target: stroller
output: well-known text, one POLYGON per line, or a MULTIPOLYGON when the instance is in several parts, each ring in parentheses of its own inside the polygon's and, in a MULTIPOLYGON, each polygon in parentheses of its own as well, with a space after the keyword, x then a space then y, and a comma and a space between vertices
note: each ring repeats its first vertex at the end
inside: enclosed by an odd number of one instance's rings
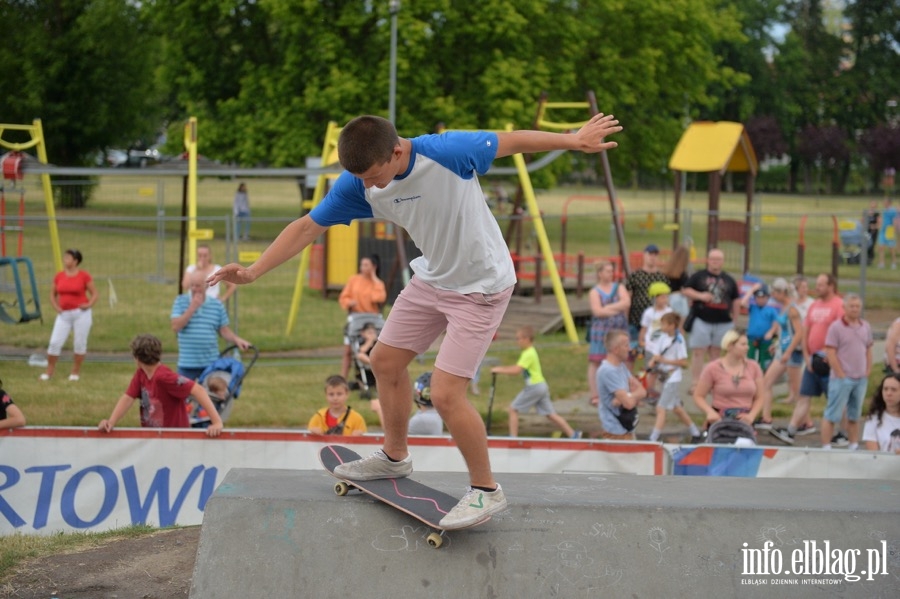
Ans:
MULTIPOLYGON (((245 365, 237 351, 237 346, 233 345, 223 350, 215 361, 204 369, 197 382, 206 389, 223 422, 227 421, 234 403, 240 394, 243 381, 259 357, 259 351, 256 347, 251 345, 247 351, 251 353, 250 361, 245 365)), ((209 415, 197 402, 194 398, 190 397, 187 404, 191 428, 207 428, 211 420, 209 415)))
MULTIPOLYGON (((867 255, 869 250, 873 243, 873 240, 870 234, 863 226, 861 222, 842 221, 839 226, 840 230, 839 234, 842 247, 840 254, 841 261, 845 264, 861 264, 862 257, 867 255)), ((868 258, 867 264, 871 264, 872 260, 868 258)))
POLYGON ((349 316, 346 332, 348 338, 355 368, 355 381, 351 383, 351 387, 359 389, 361 397, 366 399, 371 398, 372 392, 376 386, 376 381, 369 365, 359 359, 358 355, 362 346, 365 341, 364 330, 368 327, 374 328, 376 337, 381 331, 384 326, 384 319, 380 314, 356 313, 349 316))
POLYGON ((756 432, 751 426, 742 421, 738 420, 737 414, 729 414, 729 410, 726 410, 724 417, 710 426, 707 432, 706 443, 719 444, 732 444, 745 447, 756 445, 756 432))

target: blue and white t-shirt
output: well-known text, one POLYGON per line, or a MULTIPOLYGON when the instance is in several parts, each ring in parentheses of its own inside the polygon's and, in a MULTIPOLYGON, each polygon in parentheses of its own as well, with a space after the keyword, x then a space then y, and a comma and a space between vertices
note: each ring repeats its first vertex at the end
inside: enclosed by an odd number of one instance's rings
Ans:
MULTIPOLYGON (((218 336, 221 328, 230 324, 228 316, 223 304, 219 300, 207 296, 206 300, 196 311, 188 322, 186 326, 177 332, 178 346, 178 359, 177 363, 179 368, 204 368, 210 364, 219 357, 218 336)), ((192 294, 188 292, 178 296, 173 304, 170 318, 177 318, 186 312, 190 304, 192 294)))
POLYGON ((375 217, 391 221, 403 227, 423 254, 411 262, 412 269, 419 280, 438 288, 465 294, 479 292, 487 294, 497 293, 516 283, 512 259, 498 224, 486 203, 477 175, 487 172, 496 154, 498 144, 497 135, 491 132, 449 132, 413 138, 409 168, 385 187, 365 189, 362 180, 348 172, 342 173, 324 199, 309 215, 320 226, 348 224, 355 219, 375 217))

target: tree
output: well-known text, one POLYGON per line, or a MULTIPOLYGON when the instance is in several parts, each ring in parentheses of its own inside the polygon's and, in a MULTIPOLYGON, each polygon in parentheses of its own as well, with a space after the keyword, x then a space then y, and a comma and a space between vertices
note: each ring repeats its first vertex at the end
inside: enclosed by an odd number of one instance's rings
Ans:
MULTIPOLYGON (((561 0, 485 0, 478 2, 419 0, 403 3, 398 16, 399 25, 397 126, 402 136, 431 131, 440 120, 455 128, 531 127, 539 94, 548 90, 552 100, 582 100, 588 88, 596 91, 601 110, 618 114, 627 130, 619 149, 609 155, 616 168, 661 170, 681 133, 686 119, 714 100, 709 94, 713 81, 726 88, 740 81, 741 75, 721 66, 711 44, 740 36, 735 13, 719 10, 715 0, 647 0, 637 3, 605 2, 580 3, 561 0)), ((188 3, 154 2, 146 5, 159 32, 165 35, 162 74, 173 86, 170 117, 198 116, 204 154, 243 164, 300 165, 306 155, 318 154, 327 121, 343 123, 360 113, 386 114, 390 33, 388 2, 320 0, 197 0, 188 3)), ((584 111, 570 114, 572 122, 585 119, 584 111)))
POLYGON ((787 152, 788 148, 777 120, 772 116, 761 116, 748 119, 745 126, 758 159, 775 158, 780 158, 787 152))
POLYGON ((868 130, 862 134, 859 145, 862 152, 868 159, 872 168, 872 176, 877 190, 882 174, 888 169, 900 170, 900 127, 883 124, 868 130))
POLYGON ((842 127, 835 125, 819 126, 807 125, 799 136, 796 153, 804 167, 805 183, 804 193, 819 192, 832 193, 836 183, 839 183, 839 165, 846 163, 850 156, 848 141, 845 131, 842 127), (824 190, 817 184, 813 190, 812 174, 814 170, 820 173, 824 172, 826 178, 824 190))
POLYGON ((0 100, 0 113, 6 122, 29 123, 35 118, 41 118, 51 162, 61 165, 84 164, 92 152, 114 145, 134 143, 138 139, 154 135, 160 124, 159 100, 153 70, 158 44, 146 27, 136 4, 125 0, 7 0, 0 4, 0 21, 5 29, 0 47, 0 80, 4 81, 6 89, 0 100))
POLYGON ((787 137, 789 152, 791 159, 791 191, 797 191, 798 174, 804 158, 799 151, 803 132, 834 124, 835 116, 832 110, 832 99, 837 90, 836 79, 840 64, 842 49, 841 40, 824 29, 820 0, 799 0, 787 3, 787 16, 792 28, 777 47, 773 60, 774 84, 781 100, 774 113, 787 137))

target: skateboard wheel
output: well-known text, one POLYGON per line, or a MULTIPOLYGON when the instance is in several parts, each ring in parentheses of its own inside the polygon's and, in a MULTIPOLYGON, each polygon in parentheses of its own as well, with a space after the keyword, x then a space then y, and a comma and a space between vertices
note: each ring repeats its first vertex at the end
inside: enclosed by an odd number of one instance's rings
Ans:
POLYGON ((334 485, 334 492, 339 496, 345 496, 349 491, 350 487, 347 483, 343 482, 339 482, 334 485))
POLYGON ((437 533, 430 533, 426 538, 428 545, 433 548, 437 548, 441 547, 443 540, 442 536, 437 533))

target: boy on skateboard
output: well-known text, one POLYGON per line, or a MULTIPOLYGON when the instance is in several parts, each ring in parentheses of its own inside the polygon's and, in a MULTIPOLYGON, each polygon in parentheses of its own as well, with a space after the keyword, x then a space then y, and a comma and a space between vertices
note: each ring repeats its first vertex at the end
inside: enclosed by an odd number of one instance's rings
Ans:
POLYGON ((581 437, 580 431, 575 431, 562 416, 556 413, 552 403, 549 388, 543 375, 538 354, 533 344, 534 338, 534 331, 532 327, 526 326, 519 329, 516 334, 516 341, 522 351, 516 365, 500 366, 492 368, 491 372, 497 374, 509 374, 516 375, 520 374, 524 377, 525 387, 515 398, 509 409, 509 436, 518 437, 519 412, 529 412, 533 406, 538 414, 545 416, 562 430, 566 437, 574 439, 581 437))
POLYGON ((408 139, 399 137, 391 121, 375 116, 360 116, 347 123, 338 139, 338 155, 344 171, 321 203, 308 214, 289 224, 253 265, 228 264, 207 280, 248 284, 302 251, 331 226, 363 218, 379 217, 404 227, 423 255, 410 262, 415 275, 397 298, 370 359, 378 383, 384 426, 384 447, 367 458, 339 466, 334 474, 352 480, 405 477, 413 471, 407 445, 407 421, 412 408, 411 383, 406 367, 446 331, 436 359, 432 380, 432 400, 468 465, 471 488, 441 522, 442 529, 464 528, 506 508, 507 502, 490 469, 486 432, 480 415, 467 399, 466 389, 487 350, 507 306, 516 278, 509 250, 498 225, 485 201, 477 175, 485 173, 496 158, 559 149, 597 153, 617 146, 603 138, 622 130, 613 117, 598 114, 575 133, 556 133, 528 130, 505 132, 447 132, 408 139))

